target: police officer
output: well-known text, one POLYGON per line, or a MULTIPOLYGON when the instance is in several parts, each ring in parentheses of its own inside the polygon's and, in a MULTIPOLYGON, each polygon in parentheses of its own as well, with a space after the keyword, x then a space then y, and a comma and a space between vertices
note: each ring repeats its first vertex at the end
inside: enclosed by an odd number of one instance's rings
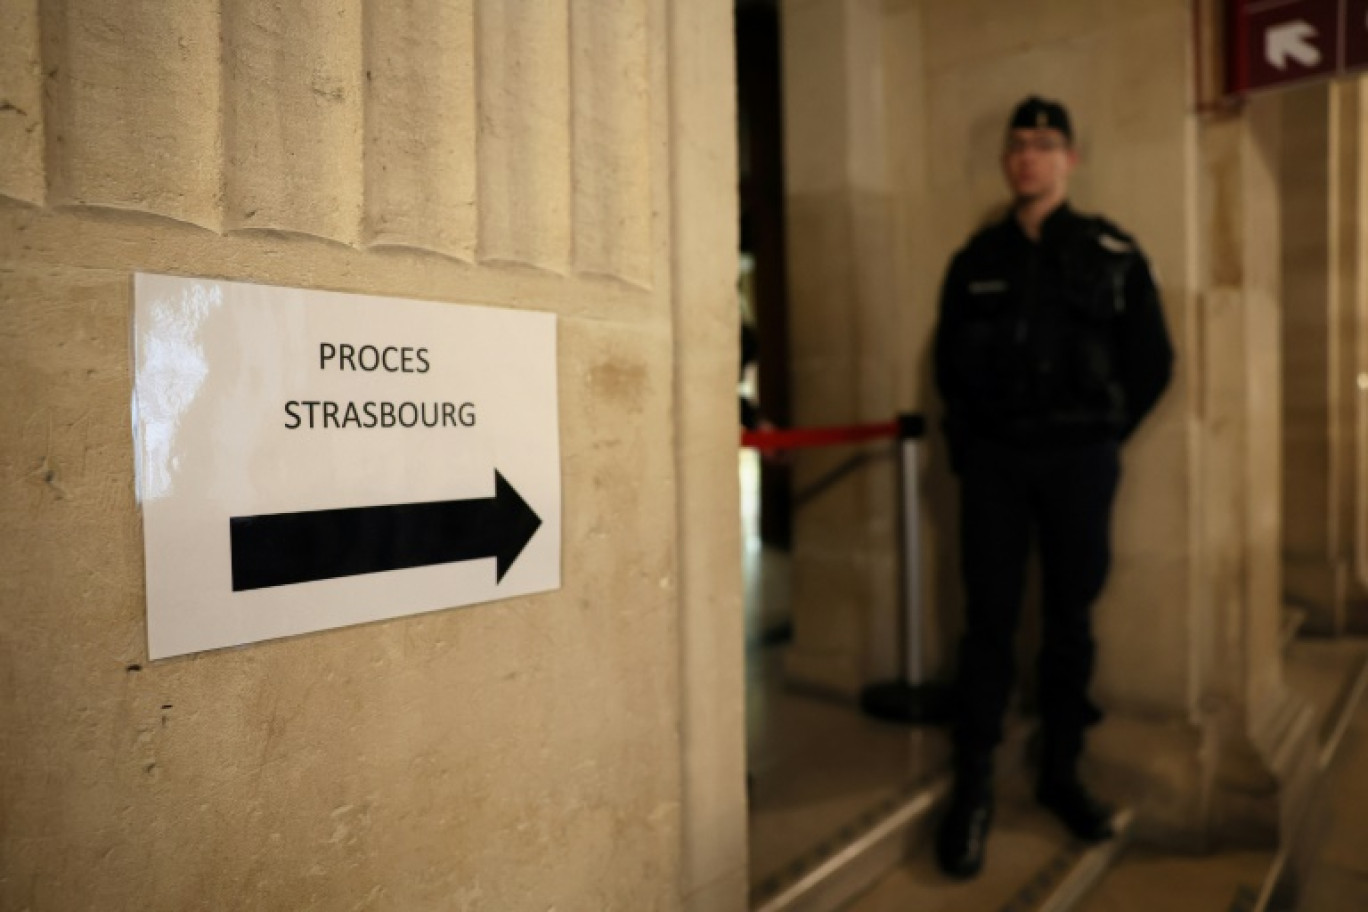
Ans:
POLYGON ((1014 646, 1030 539, 1038 541, 1043 583, 1043 631, 1038 676, 1042 753, 1036 796, 1078 839, 1096 841, 1111 837, 1110 812, 1095 801, 1077 778, 1086 727, 1101 717, 1086 695, 1095 657, 1089 610, 1103 586, 1109 563, 1109 522, 1119 474, 1118 449, 1154 405, 1170 379, 1172 350, 1150 268, 1134 240, 1105 219, 1076 212, 1067 201, 1068 180, 1078 161, 1069 116, 1061 104, 1031 96, 1014 109, 1001 162, 1014 202, 1007 217, 977 233, 953 259, 945 280, 934 348, 936 380, 944 402, 951 460, 960 478, 962 570, 966 595, 966 630, 960 646, 956 720, 953 727, 954 792, 936 841, 940 865, 951 876, 972 877, 981 868, 992 811, 992 760, 1014 676, 1014 646))

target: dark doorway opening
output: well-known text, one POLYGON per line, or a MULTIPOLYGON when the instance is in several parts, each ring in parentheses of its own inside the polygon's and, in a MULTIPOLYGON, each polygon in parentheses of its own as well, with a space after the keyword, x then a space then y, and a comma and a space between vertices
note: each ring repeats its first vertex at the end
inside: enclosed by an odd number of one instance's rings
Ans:
MULTIPOLYGON (((751 271, 745 283, 757 350, 757 405, 764 419, 780 428, 790 426, 790 408, 786 254, 784 201, 781 43, 779 14, 775 0, 738 0, 736 7, 736 33, 738 112, 739 194, 742 258, 751 271)), ((760 465, 759 504, 759 530, 764 545, 788 550, 792 539, 791 472, 788 465, 768 460, 760 465)))

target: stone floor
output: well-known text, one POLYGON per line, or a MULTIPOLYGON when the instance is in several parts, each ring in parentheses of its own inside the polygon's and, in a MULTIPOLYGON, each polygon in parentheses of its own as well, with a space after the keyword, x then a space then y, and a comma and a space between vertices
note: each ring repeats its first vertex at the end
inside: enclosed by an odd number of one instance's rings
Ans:
MULTIPOLYGON (((1318 719, 1329 762, 1304 826, 1298 860, 1286 862, 1280 887, 1274 891, 1275 852, 1236 851, 1197 856, 1168 854, 1140 847, 1125 847, 1097 883, 1076 902, 1062 907, 1084 912, 1252 912, 1265 909, 1269 912, 1365 912, 1368 908, 1368 700, 1347 701, 1349 685, 1358 678, 1368 642, 1355 640, 1300 640, 1290 648, 1287 666, 1288 686, 1312 700, 1318 719)), ((1032 806, 1019 781, 1000 786, 1005 806, 990 840, 987 864, 981 877, 968 884, 952 884, 939 874, 925 848, 847 907, 849 912, 949 912, 953 910, 1016 912, 1048 908, 1048 883, 1059 880, 1059 870, 1072 864, 1069 847, 1054 824, 1032 806)))
POLYGON ((983 869, 978 877, 965 883, 946 878, 937 867, 926 843, 898 868, 847 907, 848 912, 953 912, 963 910, 990 912, 1023 912, 1037 908, 1078 863, 1085 849, 1067 835, 1059 824, 1035 804, 1025 772, 1024 751, 1008 742, 1001 749, 1005 755, 1022 754, 1022 762, 1001 763, 996 787, 997 809, 983 869))
POLYGON ((780 680, 780 647, 769 646, 751 652, 748 688, 748 763, 751 776, 750 799, 750 880, 757 890, 830 852, 854 828, 945 764, 945 738, 939 730, 890 725, 866 717, 850 705, 786 690, 780 680))
POLYGON ((753 893, 762 893, 848 839, 851 830, 878 813, 944 763, 945 741, 940 731, 885 724, 864 716, 854 705, 791 690, 782 681, 784 635, 789 619, 789 558, 785 553, 761 545, 757 533, 758 462, 754 453, 743 451, 740 469, 744 553, 747 648, 747 735, 750 811, 750 865, 753 893))
POLYGON ((1297 912, 1354 912, 1368 909, 1368 700, 1360 699, 1349 720, 1339 747, 1327 769, 1314 842, 1310 849, 1310 862, 1298 876, 1301 881, 1297 912))
POLYGON ((1233 852, 1212 856, 1173 856, 1132 847, 1094 890, 1074 908, 1079 912, 1149 912, 1158 908, 1177 912, 1238 912, 1255 909, 1274 856, 1273 852, 1233 852))

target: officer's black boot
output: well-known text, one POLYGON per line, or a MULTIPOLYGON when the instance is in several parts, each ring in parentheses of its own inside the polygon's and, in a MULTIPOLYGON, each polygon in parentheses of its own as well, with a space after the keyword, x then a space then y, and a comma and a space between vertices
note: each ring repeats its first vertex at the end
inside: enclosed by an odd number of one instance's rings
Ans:
POLYGON ((972 878, 978 874, 983 864, 987 837, 993 811, 991 754, 956 762, 955 783, 949 806, 938 830, 936 842, 937 857, 941 868, 947 875, 961 879, 972 878))
POLYGON ((1040 777, 1036 795, 1039 803, 1054 814, 1075 837, 1084 842, 1093 843, 1111 838, 1114 834, 1112 823, 1112 810, 1099 802, 1089 793, 1078 777, 1077 767, 1082 745, 1082 736, 1051 737, 1047 731, 1045 738, 1040 777))

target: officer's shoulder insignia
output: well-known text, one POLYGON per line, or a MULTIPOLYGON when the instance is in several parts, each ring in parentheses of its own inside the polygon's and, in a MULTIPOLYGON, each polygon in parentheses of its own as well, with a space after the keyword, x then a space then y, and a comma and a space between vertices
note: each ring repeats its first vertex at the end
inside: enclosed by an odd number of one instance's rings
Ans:
POLYGON ((1110 252, 1118 254, 1132 253, 1136 249, 1133 243, 1113 232, 1104 230, 1098 233, 1097 238, 1099 245, 1110 252))
POLYGON ((1128 233, 1106 218, 1101 216, 1093 216, 1091 233, 1102 248, 1113 254, 1129 254, 1137 251, 1137 246, 1133 239, 1128 233))

